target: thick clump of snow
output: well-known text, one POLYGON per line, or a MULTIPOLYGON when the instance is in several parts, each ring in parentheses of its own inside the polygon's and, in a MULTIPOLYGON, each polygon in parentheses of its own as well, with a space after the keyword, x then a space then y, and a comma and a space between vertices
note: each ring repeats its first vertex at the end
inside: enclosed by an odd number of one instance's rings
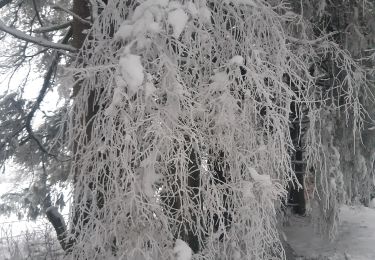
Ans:
POLYGON ((144 92, 145 90, 145 97, 146 99, 151 96, 152 96, 152 95, 156 90, 156 89, 153 83, 149 81, 150 82, 146 82, 145 85, 144 92))
POLYGON ((296 259, 333 260, 371 260, 375 259, 375 209, 359 206, 343 206, 340 210, 340 217, 341 221, 338 230, 338 236, 332 241, 318 234, 314 229, 313 225, 309 222, 309 218, 293 217, 289 226, 284 229, 287 241, 294 250, 297 256, 296 259))
POLYGON ((257 172, 254 168, 250 167, 249 166, 249 171, 251 176, 254 180, 255 181, 260 182, 266 185, 271 185, 271 180, 269 175, 262 175, 257 172))
POLYGON ((174 252, 176 256, 176 260, 191 260, 192 256, 192 251, 188 244, 182 240, 178 239, 177 239, 175 243, 174 252))
POLYGON ((144 79, 144 74, 143 70, 144 70, 141 62, 141 58, 139 55, 127 54, 126 56, 122 57, 121 57, 119 62, 121 70, 121 74, 123 78, 126 82, 128 87, 128 91, 132 94, 136 93, 138 89, 142 84, 144 79))
POLYGON ((182 9, 179 8, 168 13, 168 21, 171 25, 173 29, 173 36, 176 38, 178 38, 184 29, 188 20, 188 16, 187 15, 182 9))
POLYGON ((131 37, 133 33, 133 25, 128 24, 124 23, 124 25, 123 23, 115 34, 115 38, 119 38, 120 39, 125 40, 131 37))
POLYGON ((230 61, 230 63, 239 65, 243 65, 244 63, 244 58, 242 56, 236 55, 238 56, 234 56, 230 61))
POLYGON ((155 168, 153 161, 157 159, 155 159, 157 155, 156 153, 152 153, 148 158, 141 162, 141 166, 143 169, 142 189, 144 194, 148 196, 148 198, 152 198, 155 194, 155 189, 153 185, 161 178, 161 176, 157 174, 156 175, 155 168))

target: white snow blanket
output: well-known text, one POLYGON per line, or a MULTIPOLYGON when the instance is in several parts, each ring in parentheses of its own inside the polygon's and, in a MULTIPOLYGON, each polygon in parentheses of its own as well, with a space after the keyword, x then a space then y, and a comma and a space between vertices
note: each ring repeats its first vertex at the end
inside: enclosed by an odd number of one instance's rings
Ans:
POLYGON ((289 226, 284 229, 285 234, 288 242, 299 257, 295 259, 334 260, 375 260, 375 209, 361 206, 342 206, 340 214, 341 222, 339 226, 339 231, 336 239, 332 241, 317 234, 307 218, 303 218, 293 217, 289 226))

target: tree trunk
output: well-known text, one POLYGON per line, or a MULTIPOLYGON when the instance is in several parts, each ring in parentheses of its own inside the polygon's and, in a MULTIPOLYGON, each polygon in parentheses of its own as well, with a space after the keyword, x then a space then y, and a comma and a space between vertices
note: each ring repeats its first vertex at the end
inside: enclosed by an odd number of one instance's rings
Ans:
MULTIPOLYGON (((60 244, 65 252, 70 252, 76 241, 77 237, 81 232, 77 232, 72 236, 68 237, 67 234, 68 231, 66 227, 62 217, 55 207, 49 207, 46 212, 47 217, 53 226, 55 230, 60 244)), ((89 25, 82 22, 74 16, 71 31, 72 29, 72 38, 71 45, 80 51, 86 38, 86 34, 82 33, 86 30, 89 29, 89 25)), ((73 13, 84 19, 90 16, 89 1, 85 0, 73 0, 73 13)), ((88 98, 88 102, 89 102, 86 121, 90 122, 87 127, 86 132, 89 141, 91 135, 92 125, 91 119, 96 113, 98 109, 94 102, 94 94, 96 93, 92 93, 88 98)), ((78 221, 87 221, 88 215, 84 210, 80 209, 74 212, 73 222, 72 224, 73 230, 76 225, 78 221)), ((73 98, 80 90, 80 84, 76 84, 73 88, 73 98)), ((75 155, 76 148, 75 144, 73 148, 73 152, 75 155)), ((88 209, 91 206, 87 205, 88 209)), ((74 173, 77 175, 78 173, 74 173)))
MULTIPOLYGON (((75 243, 76 239, 80 232, 75 233, 75 235, 68 238, 67 234, 68 230, 67 230, 62 218, 56 209, 51 207, 46 212, 47 217, 53 226, 55 230, 60 244, 65 252, 70 252, 75 243)), ((72 24, 72 38, 71 45, 77 49, 77 51, 81 49, 86 38, 86 34, 82 33, 86 30, 89 29, 89 25, 82 22, 74 16, 72 24)), ((73 0, 73 13, 84 19, 90 16, 89 1, 87 0, 73 0)), ((89 103, 86 122, 90 120, 95 114, 97 110, 97 106, 94 105, 94 92, 88 97, 89 103)), ((73 227, 77 224, 78 220, 85 221, 88 217, 86 213, 82 210, 78 210, 74 213, 73 222, 73 227)), ((73 88, 73 98, 80 90, 80 84, 76 84, 73 88)), ((92 123, 89 123, 86 132, 89 140, 92 126, 92 123)), ((73 149, 73 153, 75 153, 76 145, 73 149)))
POLYGON ((289 202, 292 206, 294 213, 300 215, 304 215, 306 210, 306 204, 304 192, 304 182, 305 166, 303 154, 303 138, 304 132, 302 118, 300 118, 300 108, 294 101, 291 105, 291 112, 292 110, 291 119, 292 124, 290 130, 291 137, 293 141, 295 151, 294 149, 292 156, 294 169, 297 177, 297 182, 291 184, 290 192, 289 197, 289 202))
MULTIPOLYGON (((73 17, 73 21, 72 25, 73 31, 73 39, 72 43, 73 47, 77 48, 78 50, 82 48, 83 43, 86 37, 86 35, 83 31, 89 29, 89 25, 85 23, 83 23, 78 19, 75 17, 73 17)), ((89 1, 87 0, 74 0, 73 3, 73 13, 84 19, 86 19, 91 16, 90 15, 89 1)))

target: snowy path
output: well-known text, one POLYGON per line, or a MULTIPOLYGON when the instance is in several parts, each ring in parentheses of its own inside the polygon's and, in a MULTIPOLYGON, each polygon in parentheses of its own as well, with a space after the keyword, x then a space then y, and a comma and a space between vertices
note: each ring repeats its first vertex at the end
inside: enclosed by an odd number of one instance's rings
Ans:
POLYGON ((302 257, 299 259, 334 260, 375 260, 375 209, 363 207, 353 207, 343 206, 340 215, 341 221, 337 238, 332 242, 317 235, 312 226, 308 223, 308 219, 304 218, 292 218, 291 222, 291 226, 285 228, 284 231, 287 238, 288 242, 295 251, 297 255, 302 257))

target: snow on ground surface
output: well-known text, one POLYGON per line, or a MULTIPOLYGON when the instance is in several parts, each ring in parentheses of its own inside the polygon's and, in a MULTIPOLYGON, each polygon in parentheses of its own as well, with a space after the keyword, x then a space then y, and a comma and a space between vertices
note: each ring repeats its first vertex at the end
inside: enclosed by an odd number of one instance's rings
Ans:
POLYGON ((337 238, 332 242, 327 238, 320 237, 309 222, 309 218, 297 217, 292 217, 290 221, 290 226, 285 227, 284 231, 288 242, 297 255, 296 259, 333 260, 375 260, 375 209, 361 206, 342 206, 340 216, 341 221, 339 226, 337 238))

